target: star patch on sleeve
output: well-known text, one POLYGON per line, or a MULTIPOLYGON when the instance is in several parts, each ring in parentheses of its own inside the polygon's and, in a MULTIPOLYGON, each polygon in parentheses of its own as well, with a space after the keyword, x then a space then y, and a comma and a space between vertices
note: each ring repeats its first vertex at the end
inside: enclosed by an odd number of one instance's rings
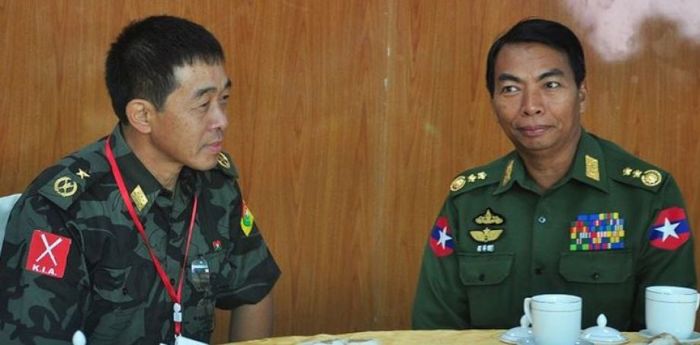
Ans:
POLYGON ((25 268, 25 270, 61 279, 64 274, 67 262, 67 258, 70 248, 71 242, 70 238, 57 235, 38 229, 33 232, 25 268))
POLYGON ((683 208, 675 207, 670 207, 660 211, 656 219, 649 229, 650 237, 650 244, 654 247, 666 250, 675 250, 685 243, 690 237, 690 228, 683 208))
POLYGON ((451 255, 453 252, 454 243, 453 240, 452 233, 449 228, 448 221, 446 217, 439 217, 436 221, 435 225, 432 230, 430 235, 429 242, 431 248, 434 254, 438 257, 443 257, 451 255))

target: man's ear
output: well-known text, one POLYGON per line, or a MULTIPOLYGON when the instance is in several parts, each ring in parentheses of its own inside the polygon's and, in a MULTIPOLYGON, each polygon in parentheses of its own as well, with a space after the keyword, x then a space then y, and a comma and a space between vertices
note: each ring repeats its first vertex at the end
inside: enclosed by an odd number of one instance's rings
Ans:
POLYGON ((578 101, 580 105, 580 113, 584 113, 586 108, 587 92, 587 87, 585 82, 582 82, 578 90, 578 101))
POLYGON ((151 122, 156 113, 155 108, 149 101, 142 99, 132 99, 126 106, 126 114, 130 126, 142 134, 146 134, 151 132, 151 122))

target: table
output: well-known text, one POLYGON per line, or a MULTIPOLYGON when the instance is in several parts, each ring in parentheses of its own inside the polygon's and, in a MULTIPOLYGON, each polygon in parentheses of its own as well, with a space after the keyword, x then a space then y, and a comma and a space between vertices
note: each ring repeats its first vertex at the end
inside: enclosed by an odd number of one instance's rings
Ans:
MULTIPOLYGON (((238 345, 295 345, 302 342, 330 340, 333 339, 356 340, 365 339, 376 339, 383 345, 424 345, 428 344, 447 345, 504 345, 505 343, 499 341, 500 336, 505 330, 465 330, 461 331, 451 330, 416 331, 410 330, 402 330, 398 331, 376 331, 352 333, 336 335, 322 334, 311 336, 294 336, 270 338, 252 341, 232 343, 238 345)), ((632 345, 647 344, 644 338, 634 332, 625 332, 624 335, 631 340, 626 345, 632 345)))

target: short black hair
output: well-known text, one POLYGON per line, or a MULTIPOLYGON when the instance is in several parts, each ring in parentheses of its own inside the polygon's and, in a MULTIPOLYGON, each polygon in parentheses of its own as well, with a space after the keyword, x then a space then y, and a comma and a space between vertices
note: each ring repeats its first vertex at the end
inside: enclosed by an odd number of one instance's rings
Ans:
POLYGON ((574 78, 578 88, 585 78, 586 71, 584 55, 581 43, 575 34, 567 27, 560 23, 543 19, 533 18, 520 21, 507 32, 501 36, 492 44, 487 57, 486 86, 492 98, 494 94, 495 82, 495 61, 501 49, 507 44, 520 43, 540 43, 564 53, 567 55, 570 66, 574 74, 574 78))
POLYGON ((128 24, 112 44, 106 59, 105 79, 114 110, 121 123, 128 124, 126 113, 126 106, 132 99, 139 98, 147 100, 160 110, 169 94, 178 86, 174 74, 174 68, 201 62, 211 64, 224 63, 223 49, 214 35, 200 25, 182 18, 163 16, 153 16, 128 24))

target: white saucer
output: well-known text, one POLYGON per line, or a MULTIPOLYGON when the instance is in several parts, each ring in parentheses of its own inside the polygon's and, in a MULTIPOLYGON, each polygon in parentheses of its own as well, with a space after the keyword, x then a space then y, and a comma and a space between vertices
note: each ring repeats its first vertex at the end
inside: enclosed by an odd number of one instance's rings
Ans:
MULTIPOLYGON (((683 344, 700 344, 700 333, 695 331, 691 333, 690 337, 682 339, 678 340, 683 344)), ((650 330, 644 329, 640 331, 639 330, 639 335, 643 337, 648 339, 653 337, 656 336, 649 331, 650 330)))
MULTIPOLYGON (((535 343, 534 337, 528 337, 530 338, 525 338, 520 340, 515 344, 519 345, 537 345, 536 341, 535 343)), ((583 339, 578 339, 575 343, 574 345, 594 345, 594 343, 588 341, 583 339)))
POLYGON ((515 327, 503 333, 499 338, 500 341, 505 343, 512 344, 518 344, 518 342, 525 338, 532 337, 532 329, 528 327, 526 328, 519 327, 515 327))

